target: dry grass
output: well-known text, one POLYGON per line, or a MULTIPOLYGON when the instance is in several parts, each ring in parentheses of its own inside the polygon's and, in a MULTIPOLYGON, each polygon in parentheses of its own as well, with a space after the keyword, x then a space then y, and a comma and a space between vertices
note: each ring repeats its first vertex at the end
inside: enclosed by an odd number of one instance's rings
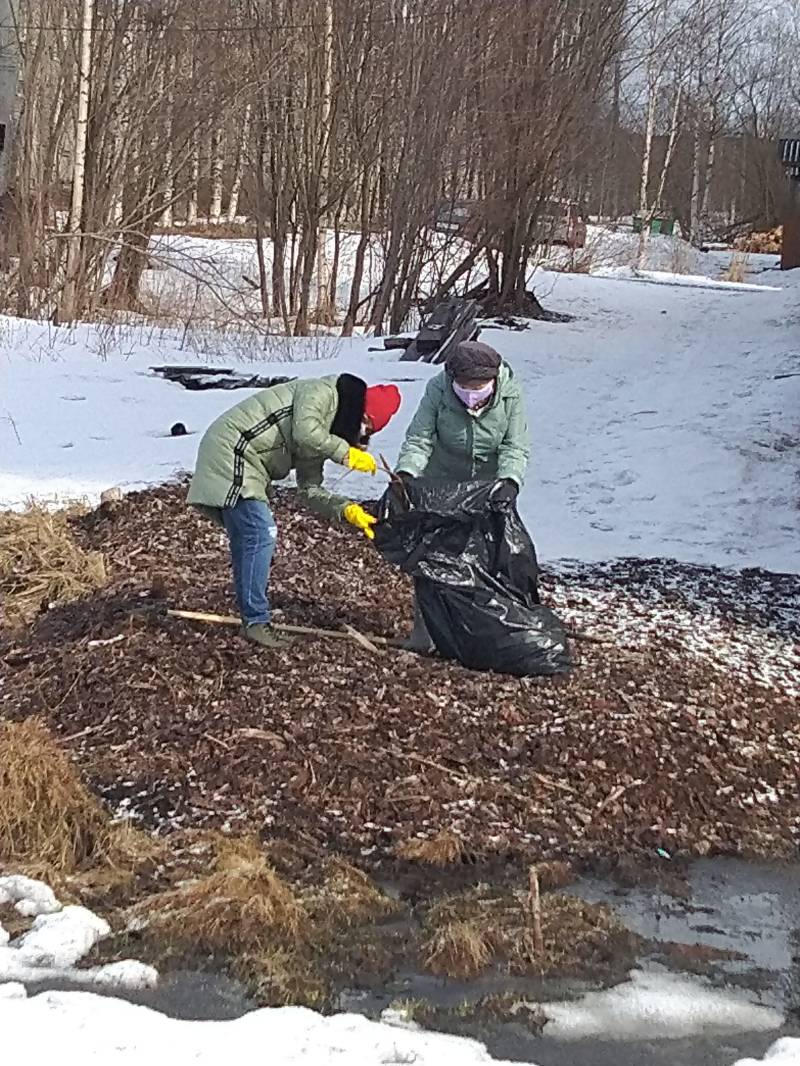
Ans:
POLYGON ((436 928, 424 945, 425 961, 426 968, 433 974, 458 979, 469 979, 477 976, 484 971, 491 962, 493 953, 485 932, 476 921, 454 920, 445 923, 436 928))
POLYGON ((403 842, 396 848, 395 853, 399 859, 437 866, 445 866, 459 863, 463 861, 464 851, 463 841, 453 833, 447 830, 442 830, 432 838, 423 840, 415 839, 403 842))
POLYGON ((44 725, 34 718, 21 723, 0 722, 0 864, 48 883, 60 897, 92 905, 115 894, 124 894, 138 875, 148 876, 164 853, 164 845, 130 825, 118 825, 86 787, 72 762, 44 725))
POLYGON ((226 953, 265 952, 279 945, 290 945, 303 939, 308 914, 292 890, 267 863, 258 841, 250 838, 232 839, 225 844, 224 837, 210 874, 148 898, 131 910, 132 916, 146 921, 148 935, 172 944, 187 943, 205 951, 226 953))
POLYGON ((501 966, 515 974, 546 974, 579 972, 593 964, 604 965, 619 954, 634 949, 634 939, 606 906, 589 904, 577 898, 558 894, 547 894, 541 897, 543 952, 534 949, 529 898, 525 893, 494 894, 486 887, 440 901, 429 910, 424 923, 425 938, 422 949, 424 964, 434 974, 461 979, 472 977, 492 966, 501 966))
POLYGON ((8 512, 0 513, 0 625, 17 626, 30 623, 43 608, 50 604, 61 604, 73 601, 106 584, 107 578, 105 562, 101 553, 84 551, 74 540, 70 527, 70 519, 76 515, 76 509, 49 512, 36 505, 21 513, 8 512))
POLYGON ((737 251, 733 255, 727 271, 723 275, 723 280, 740 284, 745 282, 748 262, 747 254, 737 251))
POLYGON ((327 922, 347 926, 376 920, 396 913, 401 907, 377 887, 366 873, 340 859, 332 859, 328 864, 327 876, 319 893, 312 893, 315 909, 319 909, 327 922))
POLYGON ((298 1005, 321 1010, 329 1003, 331 989, 314 971, 308 961, 295 953, 281 949, 276 949, 244 954, 237 959, 232 968, 233 974, 246 985, 259 1004, 266 1006, 298 1005))
POLYGON ((108 815, 83 784, 73 763, 41 722, 31 719, 21 723, 0 722, 0 858, 3 862, 39 866, 57 873, 68 873, 88 864, 116 861, 120 856, 117 834, 108 815))

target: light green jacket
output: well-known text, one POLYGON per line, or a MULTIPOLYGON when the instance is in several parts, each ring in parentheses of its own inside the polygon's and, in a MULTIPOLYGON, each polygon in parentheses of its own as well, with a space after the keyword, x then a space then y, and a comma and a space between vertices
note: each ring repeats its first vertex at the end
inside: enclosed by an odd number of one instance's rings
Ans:
POLYGON ((271 387, 249 397, 224 413, 208 428, 200 443, 194 475, 189 489, 188 502, 213 518, 219 518, 219 508, 233 506, 242 498, 267 501, 270 483, 285 479, 294 468, 300 494, 307 504, 325 517, 338 518, 350 500, 332 494, 322 487, 324 461, 329 460, 343 465, 350 447, 346 441, 330 432, 338 408, 337 375, 316 379, 296 380, 271 387))
POLYGON ((503 362, 492 402, 476 414, 471 413, 454 394, 450 378, 444 371, 430 381, 417 411, 409 427, 397 463, 397 469, 413 475, 460 481, 510 479, 522 487, 530 455, 530 449, 524 403, 518 383, 510 367, 503 362))

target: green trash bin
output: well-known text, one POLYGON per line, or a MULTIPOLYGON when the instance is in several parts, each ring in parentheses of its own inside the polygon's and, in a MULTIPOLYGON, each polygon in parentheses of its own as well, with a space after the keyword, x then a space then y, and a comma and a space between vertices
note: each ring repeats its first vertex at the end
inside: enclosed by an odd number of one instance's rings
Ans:
MULTIPOLYGON (((650 234, 655 235, 665 235, 670 236, 674 235, 675 222, 671 219, 663 217, 655 217, 650 221, 649 230, 650 234)), ((633 216, 633 232, 638 235, 642 232, 644 225, 644 221, 642 216, 633 216)))

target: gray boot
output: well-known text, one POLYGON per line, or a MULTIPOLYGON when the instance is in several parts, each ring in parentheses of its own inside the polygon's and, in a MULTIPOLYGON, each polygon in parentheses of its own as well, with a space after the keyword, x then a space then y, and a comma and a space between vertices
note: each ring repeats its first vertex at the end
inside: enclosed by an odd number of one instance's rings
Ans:
POLYGON ((417 602, 415 600, 414 623, 409 639, 402 644, 404 650, 422 655, 432 655, 436 650, 417 602))

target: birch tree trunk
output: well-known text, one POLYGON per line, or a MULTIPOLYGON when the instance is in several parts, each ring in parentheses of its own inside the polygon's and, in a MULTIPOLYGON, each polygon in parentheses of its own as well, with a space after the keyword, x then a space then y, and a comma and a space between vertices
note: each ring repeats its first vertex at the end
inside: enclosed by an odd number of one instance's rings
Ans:
POLYGON ((210 180, 211 186, 210 197, 209 220, 213 223, 219 223, 222 218, 224 188, 223 187, 224 162, 223 157, 223 132, 221 126, 215 126, 212 134, 210 150, 210 180))
MULTIPOLYGON (((333 21, 333 0, 325 0, 323 12, 324 22, 323 57, 323 79, 321 109, 321 149, 319 195, 320 201, 327 206, 330 196, 330 172, 332 136, 333 21)), ((327 209, 322 217, 317 249, 317 316, 319 322, 330 325, 335 322, 335 297, 331 290, 331 272, 327 248, 328 214, 327 209)))
POLYGON ((64 286, 59 308, 59 321, 72 322, 77 315, 78 277, 82 256, 82 243, 81 232, 86 164, 86 154, 90 96, 90 81, 92 58, 92 33, 94 10, 94 0, 83 0, 79 63, 78 100, 75 135, 70 214, 68 227, 69 237, 64 286))
POLYGON ((190 178, 186 212, 186 222, 190 225, 196 225, 198 217, 198 205, 200 174, 200 137, 199 132, 195 132, 192 138, 189 167, 190 178))
POLYGON ((245 161, 252 120, 252 105, 248 103, 245 110, 238 147, 236 162, 226 217, 229 223, 234 223, 237 216, 244 174, 245 161))

